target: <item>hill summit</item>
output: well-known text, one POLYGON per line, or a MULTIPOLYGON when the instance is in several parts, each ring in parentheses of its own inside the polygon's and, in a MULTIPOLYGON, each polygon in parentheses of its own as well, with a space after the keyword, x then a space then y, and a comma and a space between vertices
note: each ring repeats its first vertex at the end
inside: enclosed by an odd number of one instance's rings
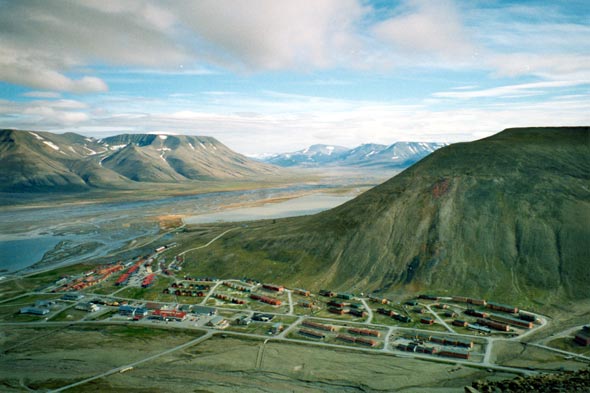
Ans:
POLYGON ((508 129, 490 138, 468 143, 459 143, 442 148, 393 178, 339 207, 316 215, 260 224, 265 230, 236 231, 221 239, 222 249, 217 259, 211 250, 210 274, 221 274, 232 269, 232 274, 260 274, 261 278, 310 287, 353 288, 360 291, 435 291, 445 294, 488 296, 498 299, 548 299, 589 297, 590 221, 590 132, 588 127, 508 129), (229 253, 243 259, 236 262, 225 257, 229 253), (249 252, 256 253, 256 259, 250 257, 249 252))

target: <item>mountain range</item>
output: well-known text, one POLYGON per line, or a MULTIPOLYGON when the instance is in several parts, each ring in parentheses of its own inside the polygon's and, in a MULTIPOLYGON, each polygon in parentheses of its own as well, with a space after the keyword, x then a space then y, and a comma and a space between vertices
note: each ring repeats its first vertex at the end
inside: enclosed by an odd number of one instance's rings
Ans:
POLYGON ((101 139, 90 138, 73 133, 57 134, 46 132, 10 130, 0 130, 0 192, 83 191, 94 188, 132 188, 134 183, 149 182, 160 183, 217 180, 241 180, 274 176, 280 173, 280 168, 250 159, 233 151, 212 137, 144 134, 124 134, 101 139))
POLYGON ((428 291, 440 294, 478 296, 530 305, 589 297, 590 223, 590 127, 585 127, 508 129, 494 136, 474 142, 453 144, 440 149, 386 182, 333 209, 314 215, 251 224, 249 229, 231 232, 222 238, 199 259, 203 274, 222 275, 230 270, 234 276, 248 276, 312 289, 327 288, 387 293, 428 291))
POLYGON ((445 145, 441 143, 423 142, 397 142, 389 146, 378 144, 364 144, 352 149, 340 146, 318 144, 299 151, 274 155, 263 160, 268 163, 285 167, 299 166, 304 167, 339 166, 374 167, 401 169, 406 168, 445 145))

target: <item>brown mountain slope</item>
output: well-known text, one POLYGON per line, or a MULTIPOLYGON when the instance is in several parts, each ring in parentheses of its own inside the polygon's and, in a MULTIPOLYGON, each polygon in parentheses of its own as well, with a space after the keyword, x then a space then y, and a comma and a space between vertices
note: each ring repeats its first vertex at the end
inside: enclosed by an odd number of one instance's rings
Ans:
POLYGON ((143 134, 121 135, 98 140, 71 133, 57 134, 45 132, 10 130, 0 130, 0 192, 16 193, 29 192, 55 192, 86 191, 92 189, 127 189, 136 187, 143 182, 174 183, 186 183, 196 181, 245 180, 278 177, 281 173, 279 168, 249 159, 231 150, 213 138, 205 137, 174 136, 143 134))
POLYGON ((548 299, 589 297, 590 268, 590 132, 588 127, 510 129, 489 138, 474 142, 457 144, 442 148, 394 178, 341 206, 317 215, 255 225, 259 229, 234 231, 222 238, 216 249, 204 251, 211 262, 201 266, 211 273, 253 276, 317 289, 321 286, 346 289, 395 291, 399 290, 470 294, 498 299, 548 299))

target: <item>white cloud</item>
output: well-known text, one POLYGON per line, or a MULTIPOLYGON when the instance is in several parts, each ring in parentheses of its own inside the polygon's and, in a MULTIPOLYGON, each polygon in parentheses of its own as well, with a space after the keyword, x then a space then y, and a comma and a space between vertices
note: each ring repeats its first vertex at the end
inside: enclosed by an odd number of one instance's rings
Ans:
POLYGON ((452 98, 465 99, 491 97, 524 97, 543 94, 547 93, 549 89, 587 85, 590 84, 590 80, 582 80, 578 81, 556 81, 538 82, 503 86, 486 89, 476 90, 470 90, 465 87, 457 88, 459 91, 436 92, 432 94, 434 97, 445 98, 452 98))
POLYGON ((61 94, 56 92, 44 91, 32 91, 28 92, 21 94, 26 97, 37 98, 57 98, 61 97, 61 94))
POLYGON ((389 44, 407 56, 421 56, 425 55, 446 58, 467 58, 474 52, 474 47, 468 38, 459 14, 453 2, 441 0, 435 1, 414 0, 406 2, 403 13, 381 22, 373 27, 373 31, 377 38, 389 44))
POLYGON ((44 129, 47 127, 56 128, 71 126, 91 120, 90 116, 83 110, 87 108, 87 104, 74 100, 59 99, 57 100, 38 100, 27 102, 15 102, 4 100, 0 100, 0 114, 4 115, 0 120, 2 126, 13 128, 44 129))
POLYGON ((184 3, 178 8, 178 16, 202 43, 197 49, 197 55, 203 56, 212 61, 230 68, 240 66, 255 70, 297 69, 322 68, 337 65, 347 66, 345 62, 353 60, 352 54, 360 45, 355 29, 355 24, 362 19, 367 10, 356 0, 317 0, 312 3, 297 1, 256 0, 239 2, 228 0, 203 0, 184 3))

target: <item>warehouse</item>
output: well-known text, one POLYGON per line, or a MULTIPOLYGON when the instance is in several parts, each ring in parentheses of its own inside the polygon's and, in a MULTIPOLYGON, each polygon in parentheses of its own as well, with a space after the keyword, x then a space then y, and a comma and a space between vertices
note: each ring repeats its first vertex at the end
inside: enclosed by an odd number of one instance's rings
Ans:
POLYGON ((119 306, 119 314, 125 316, 145 316, 149 313, 148 312, 147 308, 143 307, 136 307, 128 305, 123 305, 119 306))
POLYGON ((405 315, 398 314, 391 316, 395 319, 402 322, 408 323, 412 321, 410 317, 405 315))
POLYGON ((478 311, 478 310, 471 309, 467 309, 464 313, 467 315, 473 316, 475 317, 486 318, 490 315, 487 313, 478 311))
POLYGON ((293 290, 294 293, 301 296, 308 297, 311 295, 311 292, 307 290, 298 288, 297 288, 293 290))
POLYGON ((95 304, 88 302, 84 302, 77 304, 75 307, 76 310, 79 310, 87 312, 95 312, 99 310, 99 307, 95 304))
POLYGON ((352 308, 354 309, 349 309, 349 314, 355 316, 359 317, 364 318, 368 316, 368 313, 365 311, 360 309, 356 309, 352 308))
POLYGON ((518 308, 510 305, 501 304, 492 302, 488 302, 486 306, 486 307, 491 309, 508 313, 511 313, 515 314, 519 312, 518 308))
POLYGON ((314 331, 306 329, 301 329, 297 332, 300 334, 309 337, 317 339, 324 339, 325 337, 325 335, 321 333, 314 331))
POLYGON ((63 294, 62 299, 65 300, 76 301, 81 299, 85 296, 84 295, 77 292, 69 292, 63 294))
POLYGON ((310 327, 316 329, 327 331, 331 331, 329 332, 335 331, 334 327, 330 325, 327 325, 311 321, 305 320, 302 323, 303 326, 310 327))
POLYGON ((262 287, 267 290, 276 292, 281 293, 283 292, 285 288, 281 285, 269 284, 263 284, 262 287))
POLYGON ((49 313, 49 311, 47 308, 29 307, 24 307, 19 310, 20 314, 24 314, 41 315, 45 315, 49 313))
POLYGON ((251 294, 250 297, 251 299, 255 300, 275 306, 280 306, 282 303, 282 301, 271 297, 263 296, 255 294, 251 294))
POLYGON ((455 320, 451 323, 455 326, 463 327, 467 327, 468 326, 468 322, 461 320, 455 320))
POLYGON ((381 333, 379 331, 375 330, 356 328, 349 328, 348 331, 350 333, 368 336, 380 337, 381 333))
POLYGON ((488 328, 487 327, 476 324, 468 324, 467 327, 468 329, 478 331, 486 334, 490 334, 491 332, 492 331, 488 328))
POLYGON ((527 321, 506 316, 499 315, 495 314, 490 314, 489 319, 493 320, 494 321, 505 323, 511 325, 524 328, 531 329, 534 327, 533 322, 527 321))
POLYGON ((510 329, 509 325, 502 323, 490 320, 480 318, 480 319, 477 320, 477 324, 486 326, 496 330, 508 332, 510 329))
POLYGON ((218 329, 225 329, 229 325, 228 321, 221 316, 214 316, 207 324, 207 325, 218 329))
POLYGON ((523 320, 533 322, 533 323, 536 322, 536 315, 521 310, 520 312, 519 310, 519 318, 523 320))
POLYGON ((469 359, 470 355, 469 351, 453 350, 448 349, 444 349, 437 353, 441 356, 457 358, 465 359, 469 359))
POLYGON ((267 322, 271 321, 274 317, 274 315, 273 314, 269 314, 255 313, 254 315, 253 313, 252 320, 254 321, 267 322))

